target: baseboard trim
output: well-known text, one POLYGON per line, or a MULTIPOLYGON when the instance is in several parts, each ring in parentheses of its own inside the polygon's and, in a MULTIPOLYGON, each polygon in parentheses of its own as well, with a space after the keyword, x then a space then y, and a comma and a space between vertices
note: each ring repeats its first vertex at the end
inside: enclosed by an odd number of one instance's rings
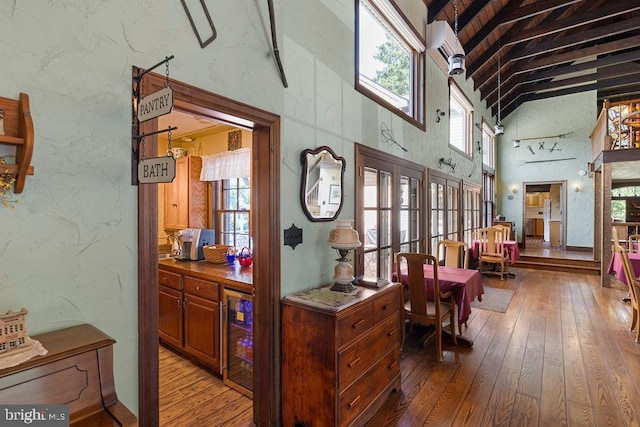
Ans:
POLYGON ((567 246, 566 249, 567 250, 582 252, 593 252, 593 248, 591 247, 572 246, 567 246))

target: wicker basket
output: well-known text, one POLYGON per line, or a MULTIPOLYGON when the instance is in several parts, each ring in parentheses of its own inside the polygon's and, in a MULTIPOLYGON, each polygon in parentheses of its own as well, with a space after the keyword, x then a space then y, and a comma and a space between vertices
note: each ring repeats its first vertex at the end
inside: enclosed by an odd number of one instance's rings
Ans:
POLYGON ((206 261, 217 264, 222 264, 227 263, 226 255, 228 250, 231 246, 227 245, 216 245, 214 246, 203 246, 204 257, 206 261))

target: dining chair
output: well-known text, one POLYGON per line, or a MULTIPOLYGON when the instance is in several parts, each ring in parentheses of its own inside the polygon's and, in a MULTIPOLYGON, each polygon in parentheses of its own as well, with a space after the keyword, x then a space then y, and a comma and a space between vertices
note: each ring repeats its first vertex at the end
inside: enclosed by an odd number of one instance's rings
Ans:
POLYGON ((467 243, 453 240, 440 240, 437 245, 437 256, 439 263, 443 261, 445 267, 464 268, 468 268, 469 262, 469 248, 467 243))
POLYGON ((510 261, 508 249, 504 245, 505 235, 503 229, 495 226, 493 227, 483 228, 478 230, 478 260, 479 262, 478 269, 482 274, 483 265, 488 264, 493 264, 500 267, 500 277, 502 281, 505 275, 509 274, 508 270, 510 261))
POLYGON ((496 224, 492 226, 495 227, 501 228, 504 232, 505 237, 504 240, 511 240, 512 231, 512 227, 511 225, 501 224, 496 224))
POLYGON ((632 309, 632 322, 629 330, 632 331, 636 328, 636 342, 640 342, 640 325, 638 325, 639 311, 640 284, 629 258, 627 250, 619 244, 615 244, 614 246, 622 261, 624 273, 629 289, 630 302, 632 309))
MULTIPOLYGON (((436 257, 428 254, 400 252, 395 255, 396 275, 399 279, 406 273, 407 280, 406 284, 408 291, 408 296, 403 303, 404 309, 404 319, 409 321, 409 328, 412 333, 414 323, 434 325, 438 361, 443 362, 442 337, 443 323, 449 318, 449 327, 454 344, 457 344, 455 321, 455 304, 453 292, 442 293, 439 286, 438 275, 438 263, 436 257), (433 274, 433 297, 429 298, 425 278, 424 265, 431 265, 433 274)), ((404 346, 405 334, 405 328, 403 327, 403 336, 402 341, 404 346)))
MULTIPOLYGON (((440 265, 443 265, 447 267, 460 268, 468 269, 469 265, 469 247, 467 243, 453 240, 443 240, 438 242, 436 256, 440 265)), ((462 334, 462 323, 458 322, 458 331, 461 336, 462 334)), ((457 308, 458 314, 460 310, 459 305, 457 308)), ((467 328, 467 322, 463 323, 467 328)))
POLYGON ((631 253, 636 253, 640 252, 640 246, 639 248, 640 238, 640 234, 630 234, 628 238, 628 251, 631 253))

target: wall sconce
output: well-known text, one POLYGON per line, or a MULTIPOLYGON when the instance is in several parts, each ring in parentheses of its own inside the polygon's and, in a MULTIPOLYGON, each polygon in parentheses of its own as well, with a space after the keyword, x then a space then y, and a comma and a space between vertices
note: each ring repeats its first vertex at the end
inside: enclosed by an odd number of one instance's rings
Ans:
POLYGON ((353 269, 349 262, 347 256, 350 251, 359 247, 362 245, 357 231, 352 228, 352 220, 336 220, 336 226, 330 232, 327 243, 339 253, 340 258, 336 259, 338 262, 334 269, 334 275, 333 279, 335 282, 331 289, 332 291, 343 292, 353 292, 355 288, 352 283, 355 278, 353 274, 353 269))
POLYGON ((579 185, 575 185, 574 188, 574 192, 580 192, 581 189, 579 185))
POLYGON ((515 194, 519 191, 518 190, 517 186, 513 185, 515 186, 512 186, 511 191, 514 195, 515 194))
POLYGON ((513 142, 513 147, 515 148, 519 148, 520 146, 520 140, 515 139, 511 142, 513 142))
POLYGON ((436 112, 436 123, 439 123, 441 119, 441 117, 443 117, 445 116, 445 112, 439 109, 437 109, 436 112))

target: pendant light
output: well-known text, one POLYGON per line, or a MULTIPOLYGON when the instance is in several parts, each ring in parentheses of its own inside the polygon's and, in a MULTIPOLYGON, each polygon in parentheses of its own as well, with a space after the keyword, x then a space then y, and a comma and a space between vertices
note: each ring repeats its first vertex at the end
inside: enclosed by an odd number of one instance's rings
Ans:
MULTIPOLYGON (((455 52, 449 56, 448 61, 448 74, 451 76, 460 74, 464 72, 464 54, 455 52)), ((457 0, 454 0, 454 29, 456 41, 456 52, 459 45, 458 34, 458 17, 457 0)))
POLYGON ((501 84, 500 75, 500 55, 498 58, 498 66, 497 89, 497 119, 496 124, 494 127, 494 133, 496 136, 504 134, 504 127, 501 123, 501 99, 500 88, 501 84))

